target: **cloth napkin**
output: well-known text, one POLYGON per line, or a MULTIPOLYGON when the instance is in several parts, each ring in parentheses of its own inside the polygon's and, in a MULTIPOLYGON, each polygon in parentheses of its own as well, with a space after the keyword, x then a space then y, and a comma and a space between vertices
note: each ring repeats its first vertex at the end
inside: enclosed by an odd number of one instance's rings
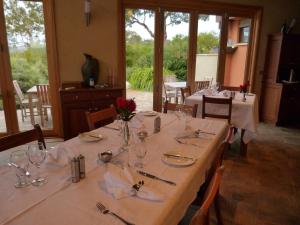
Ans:
POLYGON ((68 150, 64 147, 59 145, 52 148, 48 151, 46 162, 46 164, 51 165, 66 166, 74 156, 70 151, 66 151, 68 150))
POLYGON ((107 172, 104 175, 104 180, 106 189, 108 193, 112 194, 115 199, 119 199, 124 198, 130 196, 136 196, 143 199, 155 201, 162 201, 164 200, 164 196, 162 194, 147 187, 145 187, 146 184, 140 187, 140 188, 137 192, 133 187, 133 185, 137 184, 139 180, 134 177, 126 166, 124 169, 123 169, 112 164, 108 164, 107 172))

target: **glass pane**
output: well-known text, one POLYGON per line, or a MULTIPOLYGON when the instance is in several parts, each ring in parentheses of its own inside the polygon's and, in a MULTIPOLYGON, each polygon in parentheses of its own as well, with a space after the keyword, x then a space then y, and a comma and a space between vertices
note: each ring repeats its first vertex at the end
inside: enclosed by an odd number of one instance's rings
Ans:
POLYGON ((222 18, 222 16, 201 14, 198 18, 198 29, 197 44, 196 67, 195 74, 196 88, 201 89, 205 88, 209 86, 210 82, 214 82, 216 81, 218 65, 220 45, 220 33, 222 18))
POLYGON ((154 30, 155 12, 150 10, 140 9, 126 9, 125 11, 126 53, 126 94, 127 98, 135 98, 137 105, 137 110, 153 110, 153 69, 154 47, 154 30))
POLYGON ((3 105, 3 99, 1 91, 1 88, 0 91, 0 133, 6 133, 7 131, 5 117, 3 105))
POLYGON ((247 18, 235 17, 229 17, 228 30, 228 36, 226 54, 226 58, 224 80, 224 86, 228 86, 239 87, 244 81, 245 72, 249 37, 251 25, 251 19, 247 18))
POLYGON ((163 91, 163 100, 168 100, 171 102, 181 102, 180 88, 186 87, 187 75, 187 63, 188 53, 189 31, 189 25, 190 13, 175 12, 171 12, 167 11, 164 13, 165 23, 164 34, 163 75, 164 80, 163 91))
POLYGON ((52 129, 52 119, 51 102, 47 102, 47 104, 40 98, 38 98, 36 85, 43 84, 48 84, 48 70, 46 50, 45 33, 43 7, 43 2, 34 1, 4 0, 4 9, 8 42, 9 46, 10 58, 12 73, 12 77, 14 81, 15 95, 19 127, 21 131, 31 129, 35 123, 39 123, 43 129, 52 129))

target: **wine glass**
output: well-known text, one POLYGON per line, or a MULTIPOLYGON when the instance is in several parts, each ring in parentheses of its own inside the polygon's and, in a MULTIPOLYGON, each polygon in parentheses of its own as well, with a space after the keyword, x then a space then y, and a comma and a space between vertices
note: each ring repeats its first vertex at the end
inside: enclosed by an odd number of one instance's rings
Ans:
POLYGON ((43 162, 45 161, 46 157, 46 150, 41 146, 43 145, 29 145, 28 147, 27 154, 29 161, 36 167, 38 171, 35 178, 31 181, 32 185, 36 186, 40 186, 46 183, 47 181, 48 180, 44 177, 40 176, 40 170, 39 170, 43 162))
POLYGON ((13 151, 10 155, 9 161, 9 165, 14 167, 16 173, 17 179, 17 183, 15 183, 15 187, 18 188, 26 187, 26 186, 30 185, 30 180, 29 182, 28 178, 30 175, 30 173, 28 171, 29 163, 28 159, 26 155, 26 151, 22 150, 16 150, 18 151, 13 151))

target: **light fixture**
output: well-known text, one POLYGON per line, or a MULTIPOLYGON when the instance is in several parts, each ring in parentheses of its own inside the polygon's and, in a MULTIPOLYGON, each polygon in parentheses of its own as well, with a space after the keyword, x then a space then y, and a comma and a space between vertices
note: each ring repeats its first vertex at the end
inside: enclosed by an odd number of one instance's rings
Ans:
POLYGON ((86 25, 87 27, 90 23, 91 19, 91 0, 85 0, 84 5, 84 13, 85 15, 86 25))

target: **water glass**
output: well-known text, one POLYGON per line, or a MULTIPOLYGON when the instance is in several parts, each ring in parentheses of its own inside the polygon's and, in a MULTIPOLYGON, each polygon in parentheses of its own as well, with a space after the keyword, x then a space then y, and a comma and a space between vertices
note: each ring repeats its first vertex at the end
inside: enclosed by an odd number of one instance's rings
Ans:
POLYGON ((22 150, 18 150, 13 152, 10 154, 9 162, 9 165, 13 166, 15 170, 17 178, 17 182, 15 183, 15 187, 18 188, 26 187, 26 186, 30 185, 30 180, 29 182, 28 178, 30 175, 28 171, 29 166, 29 162, 26 153, 26 151, 22 150))
POLYGON ((184 108, 185 118, 185 130, 191 130, 190 123, 193 117, 193 112, 192 108, 184 108))
POLYGON ((31 163, 36 167, 38 172, 37 171, 36 177, 31 181, 32 185, 36 186, 40 186, 45 184, 46 182, 47 184, 47 179, 44 177, 40 176, 40 168, 43 162, 45 161, 46 157, 46 149, 43 148, 42 145, 30 145, 28 146, 27 155, 30 163, 31 163))

